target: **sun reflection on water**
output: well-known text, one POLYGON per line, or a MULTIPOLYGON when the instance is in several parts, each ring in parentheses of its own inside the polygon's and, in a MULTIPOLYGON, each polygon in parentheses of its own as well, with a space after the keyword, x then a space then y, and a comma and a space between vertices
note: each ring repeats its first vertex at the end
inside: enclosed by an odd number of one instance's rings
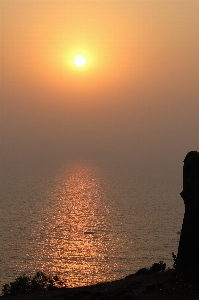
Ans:
POLYGON ((100 178, 93 168, 83 165, 78 165, 70 169, 59 181, 52 196, 53 204, 49 208, 48 216, 51 216, 50 221, 47 216, 43 231, 44 239, 41 243, 40 252, 42 269, 47 272, 57 274, 62 276, 68 286, 86 285, 115 278, 112 270, 114 269, 114 263, 110 258, 115 256, 112 242, 112 234, 109 211, 106 205, 106 195, 100 185, 100 178))

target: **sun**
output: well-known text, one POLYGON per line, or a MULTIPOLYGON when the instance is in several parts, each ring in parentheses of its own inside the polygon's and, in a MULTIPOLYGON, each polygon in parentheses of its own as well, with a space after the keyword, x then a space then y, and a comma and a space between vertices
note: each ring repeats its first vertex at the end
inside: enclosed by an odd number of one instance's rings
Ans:
POLYGON ((74 58, 74 62, 77 67, 83 67, 86 63, 86 58, 84 56, 80 55, 79 55, 74 58))

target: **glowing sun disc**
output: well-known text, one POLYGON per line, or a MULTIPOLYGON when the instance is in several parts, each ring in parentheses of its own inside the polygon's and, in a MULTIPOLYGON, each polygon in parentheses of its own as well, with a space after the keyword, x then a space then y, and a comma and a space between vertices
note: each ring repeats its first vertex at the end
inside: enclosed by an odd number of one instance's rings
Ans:
POLYGON ((79 55, 75 57, 74 62, 76 66, 81 67, 85 65, 86 61, 85 57, 81 55, 79 55))

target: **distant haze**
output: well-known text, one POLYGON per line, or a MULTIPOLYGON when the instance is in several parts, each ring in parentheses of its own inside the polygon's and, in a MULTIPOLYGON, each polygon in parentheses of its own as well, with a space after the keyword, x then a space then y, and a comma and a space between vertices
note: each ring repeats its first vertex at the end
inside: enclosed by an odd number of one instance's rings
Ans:
POLYGON ((30 171, 34 172, 59 168, 63 165, 76 160, 89 160, 116 170, 141 170, 146 173, 181 172, 183 158, 189 150, 199 150, 199 1, 100 1, 30 1, 2 0, 0 4, 1 14, 1 68, 1 103, 0 110, 1 150, 0 154, 1 164, 1 176, 6 176, 14 172, 25 173, 30 171), (77 71, 72 61, 73 54, 82 51, 88 58, 88 64, 84 71, 77 71))

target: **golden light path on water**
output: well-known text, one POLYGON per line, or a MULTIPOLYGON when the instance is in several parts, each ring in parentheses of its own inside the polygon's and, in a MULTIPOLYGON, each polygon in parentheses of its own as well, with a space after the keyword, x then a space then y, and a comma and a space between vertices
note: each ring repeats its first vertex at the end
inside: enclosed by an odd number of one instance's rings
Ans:
POLYGON ((106 195, 100 187, 98 175, 93 168, 83 165, 74 166, 74 167, 61 178, 52 194, 53 200, 53 204, 48 210, 48 215, 52 217, 50 220, 46 219, 43 233, 46 237, 45 241, 39 246, 37 255, 41 257, 41 269, 50 274, 58 274, 63 278, 67 286, 72 286, 85 285, 117 278, 113 271, 116 266, 114 262, 109 260, 114 256, 114 248, 113 250, 111 223, 109 212, 105 202, 106 195))
POLYGON ((152 181, 141 181, 136 175, 128 180, 108 172, 97 164, 93 166, 87 162, 85 164, 79 163, 58 171, 56 175, 51 173, 44 177, 33 179, 19 180, 14 182, 7 181, 1 193, 1 197, 3 210, 1 226, 2 245, 0 254, 3 262, 0 266, 1 275, 0 286, 11 281, 24 274, 33 275, 38 271, 42 271, 51 276, 57 275, 62 278, 68 287, 87 285, 122 278, 142 268, 147 267, 161 260, 166 262, 168 267, 172 267, 173 263, 171 253, 177 251, 179 235, 175 234, 180 230, 184 211, 182 206, 180 217, 176 217, 181 201, 178 196, 178 184, 164 184, 157 189, 152 181))

